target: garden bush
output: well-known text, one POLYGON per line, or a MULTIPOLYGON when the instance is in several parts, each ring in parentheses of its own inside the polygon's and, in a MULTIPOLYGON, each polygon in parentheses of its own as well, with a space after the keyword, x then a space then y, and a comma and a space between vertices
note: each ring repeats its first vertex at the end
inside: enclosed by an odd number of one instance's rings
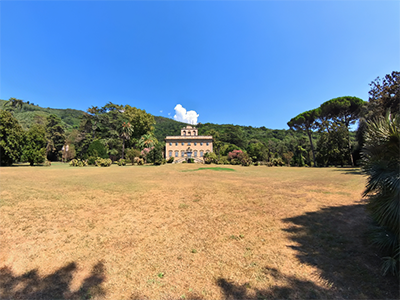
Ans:
POLYGON ((135 157, 134 159, 134 163, 138 165, 144 165, 144 160, 143 159, 139 157, 135 157))
POLYGON ((194 158, 188 158, 187 161, 187 163, 194 163, 194 158))
POLYGON ((106 149, 102 142, 99 140, 94 140, 90 145, 88 149, 88 155, 91 156, 103 158, 108 158, 107 150, 106 149))
POLYGON ((174 159, 174 157, 170 157, 167 161, 167 163, 173 163, 174 159))
POLYGON ((117 163, 118 165, 119 166, 125 166, 126 164, 126 160, 124 159, 120 159, 120 161, 119 159, 117 163))
POLYGON ((96 163, 96 159, 98 158, 94 156, 90 156, 87 160, 88 164, 91 165, 95 165, 96 163))
POLYGON ((107 167, 111 166, 112 162, 112 160, 108 158, 106 159, 98 157, 95 162, 96 166, 103 167, 107 167))
POLYGON ((88 166, 88 162, 85 160, 76 159, 72 159, 69 164, 71 166, 77 167, 81 167, 88 166))
POLYGON ((216 154, 212 152, 208 152, 204 154, 204 161, 206 164, 217 163, 218 159, 216 154))

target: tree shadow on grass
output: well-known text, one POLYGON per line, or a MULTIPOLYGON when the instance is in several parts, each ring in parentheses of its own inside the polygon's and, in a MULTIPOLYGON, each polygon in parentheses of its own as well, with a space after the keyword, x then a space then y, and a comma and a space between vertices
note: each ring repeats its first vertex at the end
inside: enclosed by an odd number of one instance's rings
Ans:
POLYGON ((335 169, 334 171, 338 172, 342 172, 342 174, 357 175, 365 175, 360 168, 341 168, 339 169, 335 169))
POLYGON ((295 217, 282 220, 292 226, 285 230, 291 234, 290 239, 297 244, 288 246, 297 251, 297 256, 301 262, 318 268, 321 272, 321 277, 332 284, 332 288, 338 297, 354 299, 381 299, 386 298, 399 299, 399 283, 397 278, 389 276, 385 277, 381 276, 381 261, 377 249, 368 244, 367 233, 370 221, 366 213, 364 204, 324 208, 316 212, 311 212, 295 217))
POLYGON ((39 277, 37 269, 32 270, 20 276, 14 274, 9 268, 5 267, 0 269, 0 299, 16 299, 20 300, 51 299, 90 299, 95 296, 102 297, 105 293, 101 285, 105 278, 105 270, 103 262, 99 262, 93 266, 91 273, 83 282, 77 291, 71 291, 71 283, 74 273, 77 268, 76 263, 72 262, 61 268, 49 275, 43 277, 39 277))

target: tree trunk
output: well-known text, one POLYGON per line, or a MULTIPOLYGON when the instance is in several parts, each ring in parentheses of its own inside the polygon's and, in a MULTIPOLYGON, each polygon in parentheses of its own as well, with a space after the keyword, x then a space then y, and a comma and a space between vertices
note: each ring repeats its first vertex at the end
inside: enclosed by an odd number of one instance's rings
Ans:
POLYGON ((348 149, 351 163, 352 167, 354 167, 354 163, 352 154, 351 149, 350 133, 349 128, 349 124, 350 120, 349 122, 346 118, 345 120, 345 124, 347 129, 348 135, 348 149))
POLYGON ((350 133, 348 129, 348 146, 349 154, 351 162, 352 167, 354 167, 353 154, 352 156, 351 148, 350 133))
POLYGON ((309 129, 308 128, 307 132, 311 146, 312 151, 313 155, 314 168, 315 167, 317 166, 315 158, 315 153, 313 144, 311 136, 311 133, 309 129))

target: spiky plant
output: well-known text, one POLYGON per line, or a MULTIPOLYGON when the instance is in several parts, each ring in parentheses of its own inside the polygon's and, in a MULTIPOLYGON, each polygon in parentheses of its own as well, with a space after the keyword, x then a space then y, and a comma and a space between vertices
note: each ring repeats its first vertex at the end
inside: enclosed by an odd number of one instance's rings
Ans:
POLYGON ((368 198, 368 203, 367 207, 378 226, 373 232, 372 237, 373 243, 379 246, 387 256, 383 258, 383 273, 398 273, 399 269, 399 263, 400 247, 399 248, 400 207, 400 115, 392 116, 389 111, 385 116, 368 123, 365 135, 365 145, 362 154, 364 164, 363 169, 368 176, 367 184, 363 196, 368 198))

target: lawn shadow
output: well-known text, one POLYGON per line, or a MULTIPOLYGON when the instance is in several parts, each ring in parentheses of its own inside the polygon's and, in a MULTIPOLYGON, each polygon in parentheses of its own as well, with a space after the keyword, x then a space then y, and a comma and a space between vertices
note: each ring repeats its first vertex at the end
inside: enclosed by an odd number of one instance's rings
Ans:
POLYGON ((282 220, 292 226, 285 230, 291 234, 290 239, 297 244, 287 246, 297 251, 297 256, 301 262, 318 268, 321 272, 321 278, 330 283, 337 296, 341 298, 360 299, 399 299, 399 286, 397 278, 391 276, 383 277, 381 273, 381 260, 379 256, 379 251, 368 243, 367 232, 371 222, 365 210, 365 204, 323 208, 316 212, 311 212, 295 217, 282 220))
POLYGON ((71 291, 71 282, 77 267, 76 263, 74 262, 68 264, 49 275, 42 277, 38 276, 38 270, 34 269, 22 275, 16 275, 7 267, 0 268, 0 299, 19 299, 23 300, 48 299, 90 299, 93 297, 103 297, 105 293, 101 285, 105 279, 105 267, 101 261, 92 267, 90 275, 84 279, 78 291, 71 291))
POLYGON ((342 174, 360 175, 365 175, 360 168, 356 168, 350 167, 352 168, 344 168, 336 169, 333 171, 338 172, 342 172, 342 174))

